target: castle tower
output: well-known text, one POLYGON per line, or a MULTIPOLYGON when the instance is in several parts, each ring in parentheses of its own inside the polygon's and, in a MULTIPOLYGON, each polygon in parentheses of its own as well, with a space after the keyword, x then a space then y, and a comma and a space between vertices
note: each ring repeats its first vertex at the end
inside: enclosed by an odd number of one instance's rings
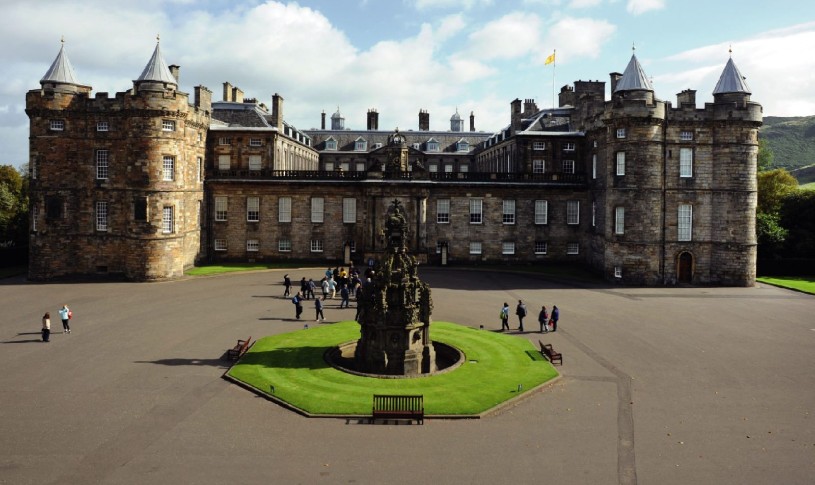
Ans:
POLYGON ((338 107, 336 112, 331 116, 331 130, 345 130, 344 124, 345 118, 343 118, 338 107))
POLYGON ((457 107, 455 113, 451 116, 450 121, 450 130, 454 132, 459 132, 464 131, 464 122, 458 112, 457 107))
POLYGON ((91 100, 89 87, 79 85, 63 49, 41 82, 42 88, 27 93, 27 113, 31 121, 31 167, 37 177, 32 190, 32 228, 29 278, 36 280, 75 275, 116 275, 135 280, 163 279, 182 276, 185 267, 192 266, 200 250, 199 212, 203 202, 203 162, 206 133, 208 128, 211 94, 206 88, 197 88, 197 104, 190 107, 188 94, 177 91, 177 80, 164 61, 158 43, 152 56, 130 91, 109 98, 107 93, 99 93, 91 100))

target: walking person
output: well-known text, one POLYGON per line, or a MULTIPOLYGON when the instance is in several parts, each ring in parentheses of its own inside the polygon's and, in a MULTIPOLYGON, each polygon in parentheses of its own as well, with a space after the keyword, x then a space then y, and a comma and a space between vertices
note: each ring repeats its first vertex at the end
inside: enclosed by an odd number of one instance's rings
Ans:
POLYGON ((525 305, 522 300, 518 300, 518 304, 516 308, 516 312, 515 312, 519 319, 519 331, 524 332, 523 322, 523 318, 527 315, 527 310, 525 305))
POLYGON ((340 291, 341 301, 339 308, 350 308, 350 304, 349 300, 350 294, 347 284, 343 284, 340 291))
POLYGON ((50 313, 46 312, 42 318, 42 342, 50 342, 50 313))
POLYGON ((540 326, 540 333, 548 333, 548 315, 546 307, 542 306, 540 313, 538 318, 540 326))
POLYGON ((67 333, 70 334, 71 332, 69 321, 72 317, 72 312, 65 303, 62 308, 59 311, 59 312, 63 327, 63 333, 67 333))
POLYGON ((300 282, 300 290, 299 294, 301 295, 301 298, 306 298, 308 290, 308 283, 305 277, 303 277, 300 282))
POLYGON ((552 325, 552 330, 553 332, 557 330, 557 325, 559 318, 559 310, 557 306, 553 306, 551 318, 550 322, 552 325))
POLYGON ((315 285, 314 280, 310 278, 308 281, 307 286, 307 290, 306 299, 314 299, 315 297, 314 288, 315 290, 315 285))
POLYGON ((336 295, 336 290, 337 284, 336 280, 332 277, 328 279, 330 298, 334 299, 336 295))
POLYGON ((323 312, 323 301, 326 297, 324 295, 322 299, 318 298, 315 298, 315 306, 316 316, 315 321, 324 321, 325 319, 323 312))
POLYGON ((303 297, 301 292, 298 292, 292 299, 292 303, 295 305, 296 309, 296 318, 299 319, 303 310, 303 306, 302 303, 303 297))
POLYGON ((329 286, 328 279, 327 277, 323 277, 321 281, 321 284, 323 299, 327 298, 329 290, 329 286))
POLYGON ((288 274, 284 274, 284 286, 285 288, 283 297, 289 297, 291 293, 291 287, 292 283, 290 278, 288 274))
POLYGON ((507 332, 510 329, 508 321, 509 317, 509 305, 505 301, 499 315, 502 323, 501 331, 503 332, 506 328, 507 332))

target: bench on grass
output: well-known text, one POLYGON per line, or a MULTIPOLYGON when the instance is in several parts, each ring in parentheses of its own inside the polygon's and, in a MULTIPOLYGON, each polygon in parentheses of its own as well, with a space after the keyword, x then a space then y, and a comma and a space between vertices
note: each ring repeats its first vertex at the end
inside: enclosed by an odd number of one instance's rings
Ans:
POLYGON ((553 365, 557 363, 557 364, 562 365, 562 354, 554 350, 551 344, 544 344, 539 340, 541 354, 545 356, 553 365))
POLYGON ((238 339, 236 345, 232 348, 227 350, 227 355, 228 359, 233 360, 237 360, 248 350, 251 340, 251 335, 248 339, 244 340, 238 339))
POLYGON ((373 403, 372 416, 368 423, 372 423, 377 419, 403 419, 416 420, 419 424, 423 424, 424 413, 423 400, 423 395, 373 395, 373 403))

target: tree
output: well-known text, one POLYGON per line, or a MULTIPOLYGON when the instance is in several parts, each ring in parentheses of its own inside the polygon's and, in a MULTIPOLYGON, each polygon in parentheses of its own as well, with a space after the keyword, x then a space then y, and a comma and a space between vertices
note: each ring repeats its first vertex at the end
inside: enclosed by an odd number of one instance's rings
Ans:
POLYGON ((27 245, 28 219, 28 178, 11 165, 1 165, 0 170, 0 242, 5 244, 12 243, 23 246, 27 245))
POLYGON ((758 150, 757 163, 758 171, 761 172, 768 170, 773 166, 774 162, 774 154, 772 150, 766 140, 760 139, 758 142, 758 150))
POLYGON ((784 169, 776 169, 762 172, 757 175, 758 189, 758 205, 757 210, 759 213, 772 214, 777 214, 781 207, 781 201, 787 195, 798 189, 798 181, 788 172, 784 169))
POLYGON ((783 198, 780 211, 780 223, 788 232, 785 242, 786 256, 798 258, 815 258, 815 191, 809 190, 796 190, 783 198))

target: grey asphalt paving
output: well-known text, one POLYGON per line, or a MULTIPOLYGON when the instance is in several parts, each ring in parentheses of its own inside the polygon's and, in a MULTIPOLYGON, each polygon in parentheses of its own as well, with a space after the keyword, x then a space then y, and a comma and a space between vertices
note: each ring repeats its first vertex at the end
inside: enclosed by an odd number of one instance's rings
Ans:
MULTIPOLYGON (((812 484, 815 472, 815 297, 763 285, 753 288, 623 288, 593 285, 588 287, 521 274, 422 268, 419 275, 433 287, 434 319, 497 330, 500 304, 528 303, 527 331, 537 328, 536 317, 540 304, 560 306, 562 318, 559 332, 542 336, 532 331, 517 337, 550 342, 564 355, 561 380, 482 420, 427 420, 424 425, 370 425, 336 419, 310 419, 290 412, 220 378, 227 366, 220 355, 239 338, 302 330, 303 323, 294 319, 292 303, 282 297, 282 270, 156 283, 71 283, 31 284, 20 278, 0 281, 0 483, 16 484, 337 483, 522 483, 614 484, 761 483, 812 484), (58 308, 65 302, 74 310, 71 335, 59 333, 58 308), (51 311, 54 333, 49 344, 39 341, 40 316, 51 311)), ((332 301, 325 311, 329 322, 353 317, 354 310, 339 310, 332 301)), ((316 270, 288 270, 295 280, 322 275, 316 270)), ((306 304, 305 317, 313 316, 313 306, 306 304)))

